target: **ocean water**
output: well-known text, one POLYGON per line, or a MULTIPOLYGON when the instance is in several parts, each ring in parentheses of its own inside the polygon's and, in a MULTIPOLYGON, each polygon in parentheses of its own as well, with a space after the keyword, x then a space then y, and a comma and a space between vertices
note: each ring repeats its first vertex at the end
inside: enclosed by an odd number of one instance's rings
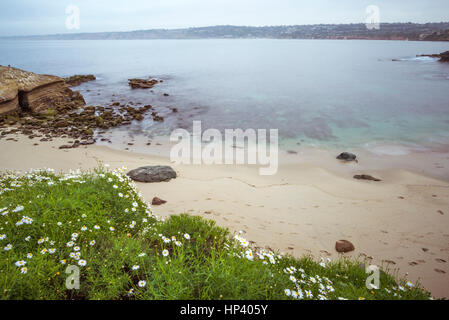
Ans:
POLYGON ((164 123, 155 123, 150 119, 118 129, 121 135, 165 136, 176 128, 191 129, 193 120, 202 120, 202 129, 213 128, 222 129, 231 128, 278 129, 282 145, 286 146, 298 144, 333 148, 364 147, 388 151, 391 145, 400 147, 390 150, 392 154, 406 152, 407 148, 416 149, 435 148, 444 149, 449 146, 449 64, 440 63, 431 58, 416 58, 416 54, 431 54, 449 50, 449 44, 439 42, 373 41, 299 40, 180 40, 30 41, 12 40, 0 41, 0 64, 9 65, 34 72, 68 76, 75 74, 95 74, 98 80, 78 86, 88 104, 103 105, 116 101, 138 104, 152 104, 165 119, 164 123), (151 90, 130 90, 126 79, 134 77, 153 77, 165 80, 151 90), (180 111, 174 114, 169 107, 175 107, 180 111))

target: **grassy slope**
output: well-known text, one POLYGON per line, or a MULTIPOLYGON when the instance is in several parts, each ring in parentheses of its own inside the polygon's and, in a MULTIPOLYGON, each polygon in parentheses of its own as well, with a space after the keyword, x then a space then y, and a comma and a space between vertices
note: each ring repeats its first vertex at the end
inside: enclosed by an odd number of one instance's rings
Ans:
POLYGON ((431 296, 422 289, 403 280, 396 282, 393 277, 381 271, 380 290, 369 290, 365 287, 366 273, 357 261, 342 259, 335 261, 315 262, 309 256, 298 259, 249 247, 247 241, 239 236, 232 236, 228 230, 216 226, 214 222, 186 215, 173 216, 166 221, 157 219, 140 197, 134 185, 120 170, 113 171, 100 168, 93 172, 78 172, 56 176, 51 170, 30 172, 20 176, 10 173, 1 175, 0 187, 0 298, 5 299, 300 299, 339 299, 427 299, 431 296), (65 272, 68 264, 80 267, 80 290, 67 290, 65 284, 67 276, 65 272))

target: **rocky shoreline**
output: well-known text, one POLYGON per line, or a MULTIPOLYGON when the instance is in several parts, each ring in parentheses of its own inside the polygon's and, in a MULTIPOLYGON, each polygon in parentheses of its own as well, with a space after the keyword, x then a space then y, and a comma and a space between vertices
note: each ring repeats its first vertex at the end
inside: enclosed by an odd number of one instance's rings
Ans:
MULTIPOLYGON (((161 122, 165 119, 155 111, 151 105, 146 105, 142 107, 136 107, 131 104, 122 104, 113 101, 105 106, 87 106, 83 97, 78 91, 72 91, 69 87, 78 85, 84 82, 95 80, 95 75, 78 75, 64 79, 49 75, 40 75, 14 68, 0 66, 0 139, 5 138, 10 134, 21 133, 27 136, 31 139, 38 138, 42 141, 49 141, 57 137, 73 139, 67 144, 59 147, 63 149, 95 143, 94 135, 96 130, 104 131, 110 128, 128 125, 133 121, 142 121, 147 113, 151 112, 151 119, 156 122, 161 122)), ((151 87, 157 84, 158 80, 133 79, 135 83, 139 83, 145 87, 146 82, 151 81, 151 87)), ((6 138, 11 141, 15 138, 6 138)))
POLYGON ((439 54, 425 54, 417 55, 417 57, 425 57, 438 58, 440 62, 449 62, 449 51, 444 52, 439 54))

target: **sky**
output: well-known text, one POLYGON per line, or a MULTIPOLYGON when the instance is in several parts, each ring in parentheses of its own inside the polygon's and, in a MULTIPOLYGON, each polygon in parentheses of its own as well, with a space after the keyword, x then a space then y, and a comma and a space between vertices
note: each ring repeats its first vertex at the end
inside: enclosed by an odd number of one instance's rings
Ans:
POLYGON ((376 5, 380 10, 380 22, 415 22, 420 23, 449 21, 449 0, 443 0, 118 0, 0 0, 0 36, 49 34, 81 32, 125 31, 160 28, 180 28, 219 25, 240 25, 255 26, 347 23, 358 23, 365 22, 367 5, 376 5), (71 5, 79 9, 79 24, 73 22, 74 11, 65 12, 71 5), (70 24, 66 23, 70 17, 70 24))

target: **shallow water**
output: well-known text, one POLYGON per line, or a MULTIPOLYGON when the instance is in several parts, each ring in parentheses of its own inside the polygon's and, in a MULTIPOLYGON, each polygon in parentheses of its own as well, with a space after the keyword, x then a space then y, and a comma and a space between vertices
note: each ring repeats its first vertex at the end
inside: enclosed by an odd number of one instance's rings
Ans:
POLYGON ((437 53, 449 50, 449 44, 432 42, 305 40, 177 40, 85 41, 9 41, 0 41, 0 63, 36 72, 64 76, 93 73, 98 77, 97 81, 84 84, 79 87, 89 104, 106 104, 112 101, 152 104, 165 119, 164 123, 156 124, 148 120, 120 129, 121 135, 166 135, 176 128, 191 128, 193 120, 203 120, 203 129, 216 128, 222 130, 226 128, 277 128, 283 145, 289 147, 297 144, 335 148, 358 147, 371 148, 375 146, 379 152, 400 153, 428 148, 446 148, 449 144, 449 64, 442 64, 431 58, 415 58, 416 54, 437 53), (165 80, 152 90, 130 90, 126 80, 132 77, 155 77, 165 80), (179 113, 173 113, 169 106, 178 108, 179 113), (388 149, 397 145, 403 146, 398 150, 388 149))

